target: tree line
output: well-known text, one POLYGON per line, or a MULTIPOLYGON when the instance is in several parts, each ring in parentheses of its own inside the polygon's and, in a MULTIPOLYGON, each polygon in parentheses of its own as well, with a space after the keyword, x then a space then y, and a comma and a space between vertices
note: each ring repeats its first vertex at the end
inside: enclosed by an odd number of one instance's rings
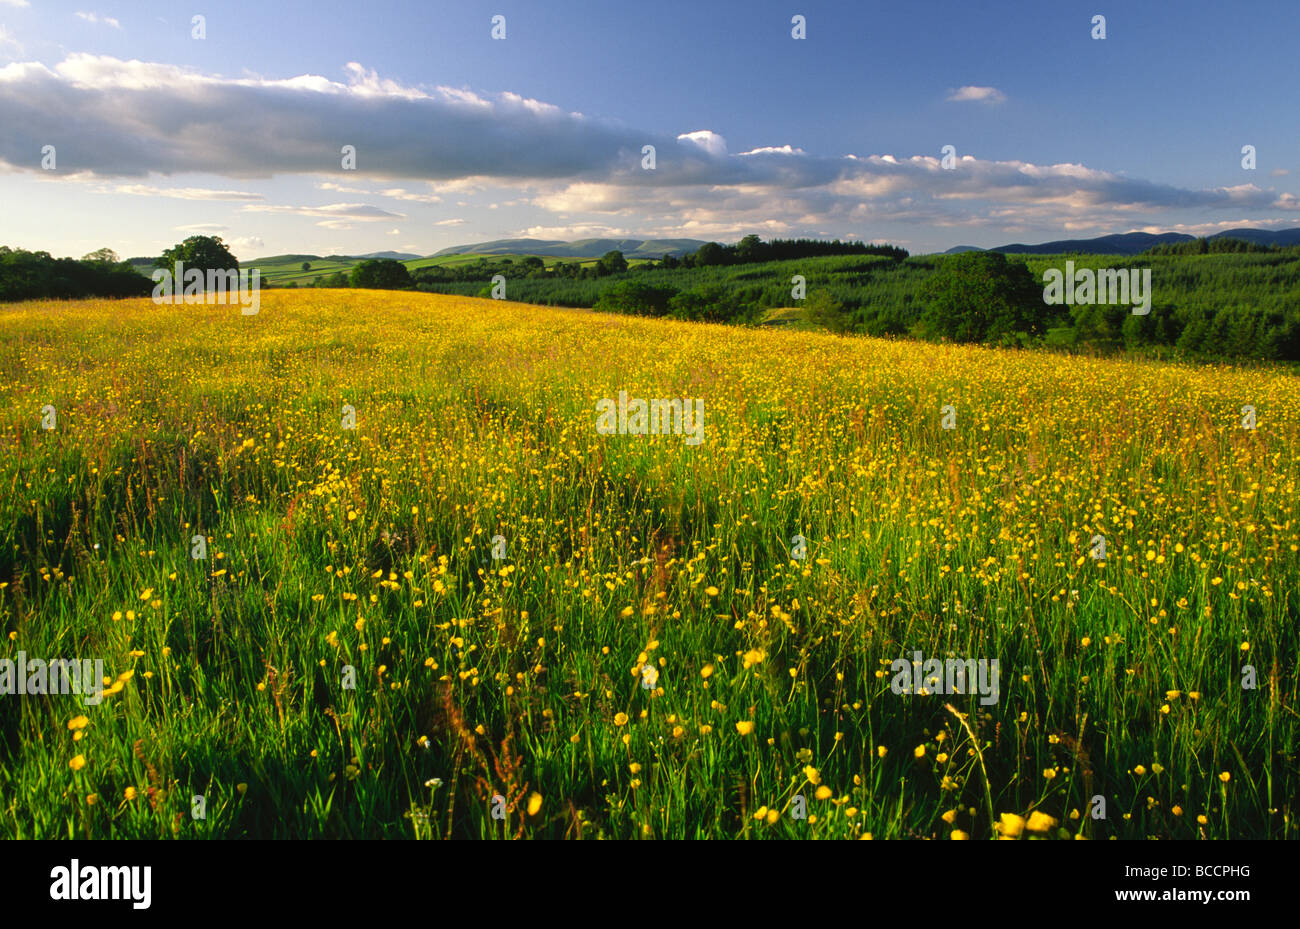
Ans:
POLYGON ((120 298, 146 296, 152 292, 153 282, 139 274, 131 264, 120 260, 112 250, 105 248, 85 255, 82 259, 54 258, 46 251, 29 251, 0 245, 0 302, 42 299, 82 299, 98 297, 120 298))
MULTIPOLYGON (((488 297, 495 274, 504 276, 510 300, 626 314, 740 324, 770 322, 769 311, 782 310, 783 319, 830 331, 1097 353, 1120 352, 1218 359, 1300 360, 1300 245, 1283 248, 1221 238, 1158 245, 1138 256, 1072 255, 1077 267, 1152 267, 1156 298, 1149 314, 1135 315, 1123 305, 1046 305, 1043 296, 1042 270, 1059 265, 1064 256, 1015 255, 976 251, 949 256, 912 256, 895 247, 810 240, 761 240, 749 235, 732 247, 709 243, 687 256, 633 264, 615 250, 594 262, 558 261, 547 267, 541 257, 484 259, 411 271, 400 261, 373 258, 316 280, 313 286, 405 289, 488 297)), ((0 300, 146 296, 153 283, 106 248, 74 260, 0 246, 0 300)), ((238 268, 237 260, 217 237, 195 236, 166 251, 155 263, 169 268, 177 259, 198 270, 238 268)))

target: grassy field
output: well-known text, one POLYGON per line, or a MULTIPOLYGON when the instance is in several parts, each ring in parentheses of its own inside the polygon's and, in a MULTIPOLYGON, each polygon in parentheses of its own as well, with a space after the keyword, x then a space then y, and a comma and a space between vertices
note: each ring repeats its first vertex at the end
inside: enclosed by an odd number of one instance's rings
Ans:
MULTIPOLYGON (((301 267, 303 260, 300 256, 282 260, 241 262, 241 268, 247 270, 260 269, 261 281, 267 286, 281 286, 292 283, 302 286, 311 286, 317 277, 326 277, 338 271, 349 271, 363 259, 340 258, 310 259, 311 270, 303 271, 301 267)), ((507 258, 517 265, 530 255, 523 254, 491 255, 465 253, 405 260, 401 262, 411 271, 426 267, 469 265, 479 261, 497 262, 507 258)), ((540 256, 548 269, 558 262, 593 267, 599 258, 557 258, 550 256, 540 256)), ((647 264, 649 259, 629 258, 628 263, 631 268, 647 264)))
POLYGON ((1300 381, 1281 371, 1141 363, 620 317, 418 293, 313 290, 264 292, 258 316, 219 306, 158 307, 146 300, 0 306, 0 657, 103 658, 110 687, 97 707, 76 696, 0 695, 0 837, 226 837, 1195 838, 1297 838, 1297 614, 1300 610, 1300 381), (623 390, 635 398, 703 398, 705 438, 598 434, 595 404, 623 390), (894 693, 890 663, 917 653, 1000 662, 1000 697, 894 693), (1241 428, 1244 405, 1256 408, 1257 429, 1241 428), (1107 558, 1088 557, 1100 534, 1107 558))
POLYGON ((257 268, 260 272, 261 282, 266 286, 284 285, 293 282, 309 285, 318 277, 326 277, 338 271, 349 272, 360 260, 339 258, 337 259, 320 259, 308 261, 311 267, 307 272, 302 270, 302 260, 293 260, 241 263, 241 269, 250 270, 257 268))

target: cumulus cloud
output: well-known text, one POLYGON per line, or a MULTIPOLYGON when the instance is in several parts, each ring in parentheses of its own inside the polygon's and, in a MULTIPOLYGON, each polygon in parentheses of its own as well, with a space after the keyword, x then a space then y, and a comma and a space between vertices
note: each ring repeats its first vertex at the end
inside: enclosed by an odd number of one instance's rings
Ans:
POLYGON ((1000 103, 1006 101, 1006 95, 996 88, 987 86, 977 86, 967 85, 950 92, 947 98, 948 102, 975 102, 991 104, 1000 103))
MULTIPOLYGON (((1177 187, 1068 163, 1043 165, 1014 160, 990 161, 963 154, 952 171, 943 169, 939 155, 813 155, 790 144, 762 145, 731 155, 722 135, 704 128, 678 134, 644 132, 510 93, 485 94, 462 88, 405 86, 354 63, 345 66, 343 82, 309 74, 285 79, 216 76, 172 65, 74 53, 52 67, 30 61, 0 67, 0 164, 33 173, 42 144, 58 145, 59 174, 121 179, 144 192, 147 178, 180 174, 243 178, 294 174, 336 177, 316 182, 319 190, 430 205, 492 189, 489 208, 520 202, 549 213, 534 228, 541 230, 614 230, 698 237, 750 232, 783 235, 826 229, 836 234, 882 222, 993 228, 1111 231, 1153 221, 1165 210, 1222 210, 1232 215, 1300 211, 1300 198, 1249 184, 1201 189, 1177 187), (644 144, 656 145, 656 170, 641 169, 644 144), (356 171, 342 170, 341 148, 356 148, 356 171)), ((346 229, 359 222, 404 220, 406 215, 350 201, 320 206, 249 204, 243 210, 313 217, 324 228, 346 229)), ((996 88, 967 86, 954 91, 949 99, 992 103, 1006 98, 996 88)), ((195 199, 261 199, 238 191, 214 191, 195 199)), ((194 188, 158 188, 161 197, 194 188)))
MULTIPOLYGON (((1016 161, 982 161, 966 155, 953 170, 945 170, 936 156, 875 156, 835 159, 769 154, 745 158, 741 164, 721 167, 714 183, 670 187, 657 192, 654 207, 717 225, 753 226, 775 222, 794 229, 818 220, 861 221, 896 220, 941 225, 1003 225, 1011 214, 1052 225, 1076 216, 1092 222, 1119 220, 1130 211, 1198 208, 1292 209, 1290 194, 1279 195, 1252 185, 1192 190, 1127 177, 1074 164, 1038 165, 1016 161)), ((533 204, 558 213, 631 214, 648 209, 643 191, 628 183, 581 181, 536 196, 533 204)))
POLYGON ((716 157, 720 157, 726 154, 727 149, 725 139, 721 136, 709 130, 699 130, 682 134, 677 137, 679 141, 692 143, 698 146, 710 155, 716 157))
POLYGON ((510 237, 567 240, 587 238, 625 238, 634 234, 630 229, 597 224, 572 224, 574 225, 534 226, 512 232, 510 237))
POLYGON ((0 158, 14 165, 26 165, 32 143, 59 145, 59 163, 104 175, 129 177, 189 172, 238 177, 264 177, 288 173, 343 174, 341 149, 355 145, 357 174, 369 177, 445 180, 482 176, 498 178, 559 178, 639 166, 641 145, 655 138, 509 93, 486 96, 454 87, 410 88, 383 79, 353 63, 347 70, 347 84, 311 75, 282 79, 216 77, 178 66, 77 53, 51 68, 33 61, 0 67, 0 121, 7 129, 0 141, 0 158))

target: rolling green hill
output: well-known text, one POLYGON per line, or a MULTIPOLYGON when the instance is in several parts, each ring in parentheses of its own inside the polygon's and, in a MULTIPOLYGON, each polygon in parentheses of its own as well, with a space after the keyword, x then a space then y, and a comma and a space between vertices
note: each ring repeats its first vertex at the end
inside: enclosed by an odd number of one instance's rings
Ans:
MULTIPOLYGON (((310 286, 319 278, 326 278, 337 272, 348 272, 366 257, 360 256, 319 256, 303 254, 289 254, 249 260, 240 263, 241 269, 261 271, 261 285, 271 287, 290 285, 310 286), (310 270, 301 269, 304 262, 310 264, 310 270)), ((517 265, 530 256, 526 253, 489 254, 471 253, 448 254, 402 260, 410 271, 429 267, 470 265, 478 261, 488 261, 499 264, 507 260, 517 265)), ((537 255, 548 269, 561 261, 585 266, 594 265, 599 257, 537 255)), ((130 260, 136 270, 147 276, 154 270, 153 259, 138 258, 130 260)), ((629 256, 628 261, 632 267, 646 264, 650 259, 629 256)))
MULTIPOLYGON (((1061 349, 1090 352, 1131 351, 1205 358, 1300 361, 1300 247, 1263 252, 1196 255, 1051 255, 1011 256, 1010 261, 1024 263, 1036 283, 1047 268, 1063 269, 1068 259, 1078 268, 1151 269, 1153 297, 1149 315, 1133 315, 1128 306, 1041 306, 1046 331, 1042 344, 1061 349)), ((513 275, 510 269, 487 265, 480 279, 465 281, 416 281, 420 290, 469 296, 484 295, 492 273, 505 273, 509 300, 557 306, 594 308, 604 293, 626 281, 676 294, 695 293, 707 302, 725 294, 731 321, 791 324, 789 312, 767 312, 792 306, 792 277, 803 275, 809 297, 821 290, 841 307, 850 330, 876 336, 918 336, 927 305, 923 288, 946 258, 937 255, 913 256, 898 262, 882 256, 842 255, 758 263, 685 268, 631 268, 623 274, 578 278, 547 274, 513 275)))
MULTIPOLYGON (((803 276, 808 296, 817 293, 835 309, 847 330, 878 336, 934 336, 921 323, 928 307, 924 287, 946 259, 943 255, 912 256, 902 260, 880 255, 835 255, 776 261, 665 268, 645 257, 628 256, 628 271, 600 276, 592 272, 596 257, 525 252, 489 253, 457 249, 404 261, 420 291, 486 297, 494 274, 506 277, 509 300, 554 306, 594 308, 609 289, 627 284, 660 291, 662 307, 676 294, 693 299, 701 318, 783 325, 805 325, 790 308, 799 304, 792 292, 792 278, 803 276), (526 259, 537 259, 531 268, 521 267, 526 259)), ((1151 269, 1153 292, 1151 313, 1138 316, 1121 306, 1042 306, 1042 331, 1028 341, 1064 350, 1093 352, 1134 351, 1190 357, 1300 361, 1300 247, 1213 254, 1177 253, 1186 243, 1174 243, 1140 254, 1098 254, 1012 255, 1010 260, 1024 264, 1036 283, 1047 268, 1063 268, 1069 259, 1079 268, 1151 269)), ((258 259, 243 265, 260 269, 264 286, 311 286, 354 267, 363 258, 290 254, 258 259)), ((148 259, 131 259, 146 275, 152 268, 148 259)), ((588 240, 604 248, 617 240, 588 240)), ((553 245, 536 239, 539 249, 553 245)))

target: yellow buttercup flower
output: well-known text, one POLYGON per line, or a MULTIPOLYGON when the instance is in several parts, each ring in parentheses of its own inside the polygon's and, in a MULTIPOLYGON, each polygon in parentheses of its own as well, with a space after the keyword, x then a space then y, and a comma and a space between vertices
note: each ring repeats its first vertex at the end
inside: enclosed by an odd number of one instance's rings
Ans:
POLYGON ((1032 811, 1024 828, 1031 832, 1042 833, 1054 828, 1059 823, 1057 819, 1040 811, 1032 811))
POLYGON ((1026 826, 1026 820, 1022 817, 1016 814, 1008 813, 1002 813, 997 827, 1000 834, 1005 837, 1019 837, 1026 826))

